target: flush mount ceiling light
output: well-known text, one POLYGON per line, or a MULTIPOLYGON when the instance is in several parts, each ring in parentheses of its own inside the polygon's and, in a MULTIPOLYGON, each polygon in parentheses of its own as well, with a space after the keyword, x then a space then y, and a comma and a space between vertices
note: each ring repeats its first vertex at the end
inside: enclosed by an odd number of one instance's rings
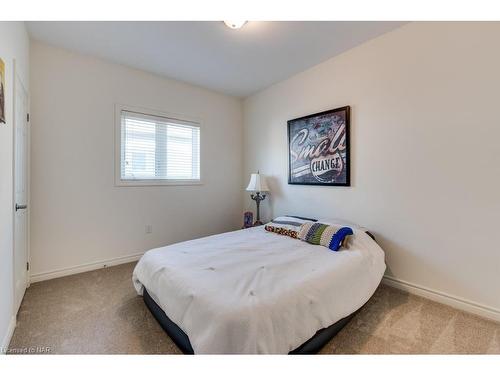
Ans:
POLYGON ((238 29, 245 25, 247 21, 223 21, 226 26, 232 29, 238 29))

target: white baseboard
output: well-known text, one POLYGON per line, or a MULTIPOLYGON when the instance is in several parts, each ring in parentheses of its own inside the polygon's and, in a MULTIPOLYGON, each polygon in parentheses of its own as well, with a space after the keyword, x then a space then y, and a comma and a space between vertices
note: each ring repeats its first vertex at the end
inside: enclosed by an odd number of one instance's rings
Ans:
POLYGON ((14 332, 16 325, 16 316, 12 316, 9 325, 0 345, 0 355, 2 354, 6 354, 6 351, 8 348, 14 332))
POLYGON ((442 292, 434 290, 408 282, 386 275, 383 280, 384 284, 397 288, 422 297, 474 314, 478 315, 482 317, 500 322, 500 310, 480 304, 455 296, 442 292))
POLYGON ((34 283, 42 281, 61 277, 80 273, 122 264, 136 261, 140 259, 144 253, 140 253, 127 256, 119 257, 111 259, 99 261, 71 267, 45 272, 30 275, 30 283, 34 283))

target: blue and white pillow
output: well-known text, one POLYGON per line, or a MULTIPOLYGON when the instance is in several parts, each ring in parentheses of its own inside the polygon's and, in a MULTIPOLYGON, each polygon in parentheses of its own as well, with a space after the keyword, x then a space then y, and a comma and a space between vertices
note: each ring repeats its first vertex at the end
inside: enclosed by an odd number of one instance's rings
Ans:
POLYGON ((346 237, 353 234, 353 230, 349 227, 333 225, 329 225, 317 222, 309 222, 302 225, 298 234, 298 238, 311 244, 324 246, 334 251, 338 251, 340 247, 345 245, 346 237))

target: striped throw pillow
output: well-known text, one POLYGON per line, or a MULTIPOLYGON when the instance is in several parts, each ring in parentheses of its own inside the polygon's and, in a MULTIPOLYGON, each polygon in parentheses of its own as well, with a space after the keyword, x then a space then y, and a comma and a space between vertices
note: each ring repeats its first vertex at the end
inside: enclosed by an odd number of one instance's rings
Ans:
POLYGON ((324 224, 320 223, 309 222, 303 224, 300 229, 298 234, 298 238, 311 244, 324 246, 332 250, 336 251, 345 244, 346 237, 353 234, 352 228, 324 224))
POLYGON ((282 217, 277 217, 267 224, 264 227, 266 231, 271 232, 282 235, 285 235, 294 238, 298 238, 298 233, 301 227, 305 223, 309 223, 309 221, 295 217, 284 216, 282 217))

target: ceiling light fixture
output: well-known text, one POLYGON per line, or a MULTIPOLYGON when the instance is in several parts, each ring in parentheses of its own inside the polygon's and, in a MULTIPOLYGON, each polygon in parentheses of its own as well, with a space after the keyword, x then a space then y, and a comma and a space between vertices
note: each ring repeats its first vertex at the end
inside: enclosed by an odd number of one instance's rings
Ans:
POLYGON ((238 29, 245 25, 248 22, 246 21, 223 21, 226 26, 232 29, 238 29))

